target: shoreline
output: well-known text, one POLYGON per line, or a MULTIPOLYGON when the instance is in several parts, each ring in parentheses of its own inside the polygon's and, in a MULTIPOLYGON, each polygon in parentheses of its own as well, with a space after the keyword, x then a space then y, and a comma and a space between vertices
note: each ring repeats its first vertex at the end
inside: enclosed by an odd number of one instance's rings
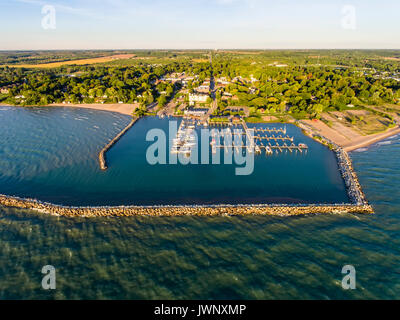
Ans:
MULTIPOLYGON (((349 141, 350 142, 343 143, 340 139, 340 134, 331 128, 327 127, 330 131, 329 138, 327 136, 326 138, 342 148, 347 152, 351 152, 360 148, 367 147, 397 134, 400 134, 400 125, 385 131, 370 135, 360 137, 349 141)), ((44 106, 15 106, 3 103, 0 103, 0 106, 17 107, 62 107, 79 108, 112 112, 114 112, 125 115, 133 116, 133 113, 140 104, 68 104, 56 103, 44 106)), ((318 132, 322 130, 315 127, 311 124, 305 121, 305 125, 313 128, 320 136, 324 136, 324 133, 318 132)), ((258 122, 261 124, 270 124, 277 123, 282 124, 279 122, 258 122)), ((303 123, 303 120, 298 120, 293 123, 289 122, 284 122, 290 124, 294 124, 297 122, 303 123)), ((182 116, 173 116, 178 118, 182 116)))
POLYGON ((339 131, 330 127, 323 122, 319 120, 315 121, 309 120, 299 120, 298 122, 308 127, 313 131, 315 135, 321 136, 344 149, 346 152, 350 152, 356 150, 360 148, 367 147, 397 134, 400 134, 400 126, 398 125, 392 128, 387 129, 384 131, 369 135, 345 136, 339 131))
POLYGON ((143 216, 247 216, 255 215, 266 216, 295 216, 325 214, 375 214, 372 206, 365 204, 361 205, 347 204, 332 204, 320 205, 316 204, 302 205, 269 204, 243 205, 229 205, 187 206, 126 206, 104 207, 71 207, 51 204, 31 199, 26 199, 4 195, 0 195, 0 205, 17 208, 31 210, 55 216, 71 217, 84 217, 88 218, 99 217, 120 217, 143 216))
POLYGON ((400 134, 400 127, 398 126, 394 128, 392 128, 384 132, 375 134, 373 135, 366 136, 361 139, 358 142, 357 140, 353 141, 350 145, 344 146, 343 147, 345 151, 350 152, 361 148, 370 146, 376 143, 384 140, 395 135, 400 134))
POLYGON ((58 103, 42 106, 19 106, 11 105, 4 103, 0 103, 0 106, 15 107, 30 108, 34 107, 38 108, 45 107, 51 108, 52 107, 62 107, 78 109, 78 108, 95 110, 111 112, 114 112, 125 115, 133 116, 133 113, 140 104, 66 104, 58 103))
POLYGON ((53 104, 45 106, 47 107, 63 107, 80 108, 96 110, 104 111, 115 112, 126 115, 133 116, 133 113, 135 110, 139 105, 140 104, 64 104, 60 103, 62 104, 53 104))

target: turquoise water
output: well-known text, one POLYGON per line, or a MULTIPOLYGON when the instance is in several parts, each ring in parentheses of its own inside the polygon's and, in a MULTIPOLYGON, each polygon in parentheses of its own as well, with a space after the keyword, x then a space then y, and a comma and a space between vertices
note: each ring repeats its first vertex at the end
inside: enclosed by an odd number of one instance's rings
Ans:
MULTIPOLYGON (((398 165, 400 140, 396 137, 382 144, 370 147, 367 151, 351 153, 355 167, 368 198, 375 207, 377 214, 373 216, 349 215, 327 215, 284 218, 278 217, 147 217, 88 219, 81 218, 71 219, 41 215, 30 211, 0 207, 0 299, 179 299, 333 299, 374 298, 389 299, 398 298, 400 294, 400 169, 398 165), (41 289, 41 267, 48 264, 55 265, 57 272, 57 290, 49 292, 41 289), (353 264, 357 271, 357 290, 346 291, 341 288, 341 269, 346 264, 353 264)), ((14 168, 15 164, 7 168, 22 179, 30 172, 14 168)), ((122 120, 108 134, 116 132, 127 123, 123 116, 111 115, 122 120)), ((48 155, 62 163, 72 161, 59 156, 55 149, 48 155)), ((84 141, 90 146, 91 139, 98 142, 100 131, 84 141)), ((41 160, 36 168, 36 174, 49 165, 41 160)), ((96 123, 104 116, 105 122, 110 115, 96 112, 96 123)), ((115 167, 115 160, 110 153, 110 166, 115 167)), ((70 137, 71 153, 74 148, 74 139, 70 137)), ((84 156, 80 163, 91 162, 84 156)), ((72 128, 69 137, 75 135, 72 128)), ((106 132, 102 139, 109 138, 106 132)), ((31 140, 38 141, 34 135, 31 140)), ((60 126, 54 123, 56 129, 60 126)))

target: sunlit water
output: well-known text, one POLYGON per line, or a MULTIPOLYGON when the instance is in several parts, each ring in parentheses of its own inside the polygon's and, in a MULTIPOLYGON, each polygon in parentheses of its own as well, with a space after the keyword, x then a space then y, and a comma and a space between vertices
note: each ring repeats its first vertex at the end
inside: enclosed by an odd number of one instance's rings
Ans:
MULTIPOLYGON (((174 299, 178 298, 199 299, 265 299, 272 298, 289 299, 398 298, 400 294, 400 217, 400 169, 398 165, 400 140, 396 137, 383 144, 373 146, 364 151, 350 154, 367 196, 378 213, 373 216, 349 215, 327 215, 284 218, 274 217, 164 217, 158 218, 148 217, 86 219, 82 218, 72 219, 46 216, 29 211, 6 208, 0 208, 0 298, 73 299, 91 298, 126 299, 174 299), (48 264, 55 265, 57 272, 57 290, 49 292, 41 289, 41 267, 48 264), (354 265, 357 271, 357 290, 346 291, 341 288, 341 268, 348 263, 354 265)), ((76 129, 72 128, 68 134, 71 144, 69 153, 77 155, 67 157, 55 146, 47 156, 39 152, 36 159, 30 150, 32 144, 25 142, 26 156, 36 164, 35 172, 28 163, 21 164, 25 158, 17 152, 22 158, 8 168, 11 185, 16 179, 27 179, 32 170, 31 180, 48 170, 50 157, 55 168, 66 165, 96 161, 96 155, 80 158, 82 143, 89 149, 87 154, 96 153, 95 143, 104 143, 129 121, 123 116, 95 111, 96 120, 86 119, 89 129, 101 123, 102 130, 95 130, 91 137, 75 135, 76 129), (115 128, 105 127, 110 117, 115 117, 115 128)), ((49 132, 44 131, 43 136, 66 130, 49 117, 49 132)), ((118 159, 111 154, 126 142, 123 138, 110 154, 110 170, 118 166, 118 159)), ((66 118, 75 112, 78 118, 84 116, 82 112, 64 110, 66 118)), ((5 175, 3 155, 6 151, 2 147, 1 156, 2 180, 5 175)), ((32 143, 42 140, 33 132, 32 143)), ((5 188, 6 183, 2 182, 0 187, 5 188)), ((21 145, 14 146, 19 150, 21 145)))
MULTIPOLYGON (((150 129, 157 128, 168 134, 169 120, 150 117, 139 120, 134 126, 107 154, 109 170, 101 172, 98 162, 98 151, 129 122, 130 117, 111 113, 85 110, 37 108, 30 109, 14 108, 3 109, 0 113, 0 134, 2 141, 0 148, 0 193, 34 198, 63 205, 100 205, 209 204, 266 203, 339 203, 348 202, 344 184, 339 172, 334 154, 325 147, 303 135, 297 127, 288 125, 288 136, 294 136, 296 144, 305 141, 309 146, 308 153, 286 152, 272 156, 259 155, 255 158, 254 169, 251 175, 236 175, 236 168, 245 166, 233 161, 233 165, 186 165, 178 164, 152 165, 147 162, 146 151, 153 142, 146 141, 146 136, 150 129)), ((221 164, 224 159, 222 151, 221 164)))

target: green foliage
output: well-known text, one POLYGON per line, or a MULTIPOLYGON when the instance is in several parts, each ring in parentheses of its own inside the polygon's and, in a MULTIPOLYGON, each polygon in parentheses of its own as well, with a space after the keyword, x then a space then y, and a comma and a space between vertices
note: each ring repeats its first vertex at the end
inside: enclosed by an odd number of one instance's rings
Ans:
MULTIPOLYGON (((208 51, 177 51, 137 50, 118 53, 135 53, 139 59, 117 60, 109 63, 83 66, 65 66, 54 69, 29 69, 0 67, 0 87, 10 87, 9 94, 0 95, 0 101, 20 105, 42 105, 65 102, 78 103, 130 103, 139 102, 143 107, 156 101, 160 106, 164 106, 181 88, 180 86, 158 81, 161 77, 176 72, 199 77, 189 83, 188 88, 190 92, 213 74, 217 77, 224 77, 231 83, 217 93, 218 104, 222 111, 227 105, 246 106, 250 108, 251 116, 257 118, 262 114, 289 114, 296 119, 317 118, 325 111, 346 110, 350 104, 356 107, 362 106, 400 103, 400 83, 388 76, 394 72, 400 72, 400 61, 384 59, 399 56, 399 51, 326 50, 286 51, 214 52, 212 68, 209 62, 194 62, 193 59, 207 59, 208 51), (220 94, 225 91, 235 96, 226 102, 220 94)), ((91 51, 72 51, 58 52, 0 52, 0 64, 41 63, 87 58, 114 54, 113 52, 91 51)))

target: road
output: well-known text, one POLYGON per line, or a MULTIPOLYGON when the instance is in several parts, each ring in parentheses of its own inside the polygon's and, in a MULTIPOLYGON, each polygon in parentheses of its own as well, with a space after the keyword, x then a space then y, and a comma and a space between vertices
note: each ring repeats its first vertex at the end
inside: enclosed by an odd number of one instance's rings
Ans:
POLYGON ((201 119, 202 123, 203 122, 207 121, 212 114, 217 110, 218 106, 216 95, 215 80, 212 68, 212 58, 210 58, 211 69, 210 84, 210 94, 213 101, 208 111, 201 119))

